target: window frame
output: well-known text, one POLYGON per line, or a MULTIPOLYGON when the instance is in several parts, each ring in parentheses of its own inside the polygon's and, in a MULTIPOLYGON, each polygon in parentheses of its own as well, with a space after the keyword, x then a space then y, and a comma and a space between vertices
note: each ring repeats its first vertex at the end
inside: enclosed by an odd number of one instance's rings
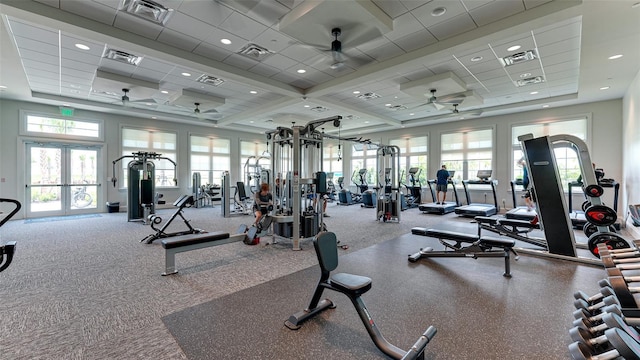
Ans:
POLYGON ((220 137, 190 133, 189 136, 189 173, 192 179, 195 172, 201 172, 201 182, 205 184, 220 185, 221 187, 221 176, 224 171, 231 171, 231 139, 220 137), (194 170, 193 155, 202 156, 207 156, 210 169, 209 170, 194 170), (196 137, 207 139, 207 145, 208 149, 206 152, 196 151, 193 150, 193 138, 196 137), (213 150, 217 147, 214 141, 227 141, 227 153, 216 152, 213 150), (228 169, 215 169, 216 161, 213 160, 216 158, 227 158, 228 169), (215 175, 216 172, 220 172, 220 182, 216 183, 217 178, 215 175), (208 172, 205 176, 202 173, 204 171, 208 172))
POLYGON ((49 138, 98 142, 104 142, 105 135, 104 120, 100 119, 95 119, 83 117, 66 117, 61 115, 48 112, 43 112, 21 109, 19 112, 20 119, 19 126, 19 135, 24 136, 43 138, 49 138), (29 117, 41 117, 58 120, 71 121, 98 124, 98 135, 94 137, 90 136, 72 135, 64 133, 57 133, 45 132, 31 131, 28 129, 29 117))
POLYGON ((457 182, 464 180, 468 180, 475 179, 475 174, 471 174, 470 171, 485 170, 493 170, 492 178, 496 177, 495 161, 496 159, 496 126, 486 126, 484 127, 472 128, 456 131, 444 131, 440 133, 440 163, 447 165, 447 169, 455 172, 453 180, 457 182), (489 131, 491 138, 491 145, 488 147, 470 147, 469 133, 482 132, 489 131), (462 146, 460 149, 444 150, 443 147, 445 143, 443 137, 451 134, 460 134, 462 138, 461 142, 462 146), (490 164, 488 169, 483 169, 479 162, 477 169, 472 170, 469 166, 469 161, 476 161, 481 162, 488 160, 490 164), (473 153, 489 153, 491 158, 487 159, 478 158, 476 159, 469 159, 469 155, 473 153), (462 154, 461 160, 444 160, 445 154, 462 154), (462 162, 462 170, 455 166, 451 166, 455 162, 462 162))
MULTIPOLYGON (((158 153, 163 157, 170 158, 177 164, 179 156, 178 150, 179 148, 179 132, 173 130, 158 128, 151 128, 121 124, 119 131, 119 135, 120 139, 119 144, 121 156, 127 156, 134 152, 143 151, 154 152, 158 153), (167 156, 167 149, 157 148, 153 148, 153 137, 146 140, 151 147, 144 148, 136 147, 134 151, 130 151, 125 154, 126 149, 134 149, 134 147, 124 147, 124 130, 129 129, 139 131, 145 131, 149 134, 159 133, 166 134, 171 134, 175 136, 174 150, 170 153, 175 157, 167 156)), ((162 185, 162 183, 158 183, 158 175, 157 171, 162 169, 158 169, 157 162, 152 160, 155 166, 154 170, 156 178, 153 185, 158 189, 162 189, 179 188, 174 182, 173 184, 167 179, 170 185, 162 185)), ((128 162, 123 159, 120 168, 121 174, 121 178, 125 180, 121 184, 121 188, 128 188, 127 165, 128 162)), ((178 166, 176 164, 173 178, 176 179, 179 174, 178 166)), ((162 159, 158 161, 167 161, 162 159)))

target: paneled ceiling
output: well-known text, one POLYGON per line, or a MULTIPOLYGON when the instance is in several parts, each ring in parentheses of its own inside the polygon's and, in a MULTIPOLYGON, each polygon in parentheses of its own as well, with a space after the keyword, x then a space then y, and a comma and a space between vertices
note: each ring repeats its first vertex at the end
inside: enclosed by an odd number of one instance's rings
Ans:
POLYGON ((638 1, 510 0, 108 0, 0 0, 2 46, 0 68, 0 97, 163 120, 183 122, 261 133, 278 127, 338 115, 343 116, 342 133, 357 134, 574 104, 622 97, 640 67, 640 5, 638 1))

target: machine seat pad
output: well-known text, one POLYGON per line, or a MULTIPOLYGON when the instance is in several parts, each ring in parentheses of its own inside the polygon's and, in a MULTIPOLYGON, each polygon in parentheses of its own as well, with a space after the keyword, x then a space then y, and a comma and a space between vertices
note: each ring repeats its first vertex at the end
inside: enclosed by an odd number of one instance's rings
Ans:
POLYGON ((496 237, 484 236, 480 238, 481 243, 490 246, 494 247, 511 248, 515 246, 515 240, 505 239, 496 237))
POLYGON ((534 229, 538 229, 540 228, 539 224, 531 224, 530 221, 526 220, 508 219, 504 218, 506 219, 501 219, 499 220, 499 224, 507 226, 512 226, 528 228, 534 229))
POLYGON ((478 237, 475 235, 464 233, 444 230, 434 229, 427 229, 424 234, 426 236, 433 237, 439 239, 444 239, 457 241, 464 242, 474 242, 478 240, 478 237))
POLYGON ((496 225, 499 219, 495 217, 481 216, 477 216, 473 218, 475 219, 474 220, 479 223, 486 223, 490 225, 496 225))
POLYGON ((426 236, 426 231, 427 233, 428 229, 423 227, 414 227, 411 229, 411 233, 415 235, 419 235, 426 236))
POLYGON ((169 249, 208 242, 225 239, 229 238, 229 233, 222 232, 215 232, 196 234, 191 234, 179 236, 163 239, 161 242, 164 249, 169 249))
POLYGON ((352 274, 344 273, 338 273, 331 275, 330 284, 339 290, 346 293, 351 293, 355 295, 360 295, 366 292, 371 289, 372 283, 371 279, 367 277, 352 274))

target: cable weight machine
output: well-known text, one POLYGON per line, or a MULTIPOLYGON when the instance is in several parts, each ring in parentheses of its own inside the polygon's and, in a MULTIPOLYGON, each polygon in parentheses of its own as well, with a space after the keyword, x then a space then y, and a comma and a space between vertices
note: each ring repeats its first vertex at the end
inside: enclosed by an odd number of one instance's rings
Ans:
MULTIPOLYGON (((141 151, 132 153, 132 155, 125 155, 117 159, 112 161, 113 171, 111 180, 115 188, 117 183, 116 170, 116 163, 125 158, 132 158, 127 167, 127 186, 127 209, 128 221, 141 221, 146 224, 149 215, 155 213, 155 203, 154 199, 155 189, 155 165, 153 160, 165 160, 170 162, 174 167, 174 176, 176 173, 176 164, 173 160, 155 152, 144 152, 141 151)), ((177 178, 173 179, 174 186, 177 186, 177 178)))

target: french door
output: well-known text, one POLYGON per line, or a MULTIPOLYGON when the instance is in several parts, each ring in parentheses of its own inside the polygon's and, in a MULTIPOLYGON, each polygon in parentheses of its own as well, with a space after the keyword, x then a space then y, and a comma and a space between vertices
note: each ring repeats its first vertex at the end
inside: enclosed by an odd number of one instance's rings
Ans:
POLYGON ((99 212, 98 206, 101 202, 101 194, 99 190, 98 175, 101 171, 100 149, 96 147, 62 144, 26 144, 26 151, 27 164, 26 171, 26 205, 27 217, 53 216, 99 212))

